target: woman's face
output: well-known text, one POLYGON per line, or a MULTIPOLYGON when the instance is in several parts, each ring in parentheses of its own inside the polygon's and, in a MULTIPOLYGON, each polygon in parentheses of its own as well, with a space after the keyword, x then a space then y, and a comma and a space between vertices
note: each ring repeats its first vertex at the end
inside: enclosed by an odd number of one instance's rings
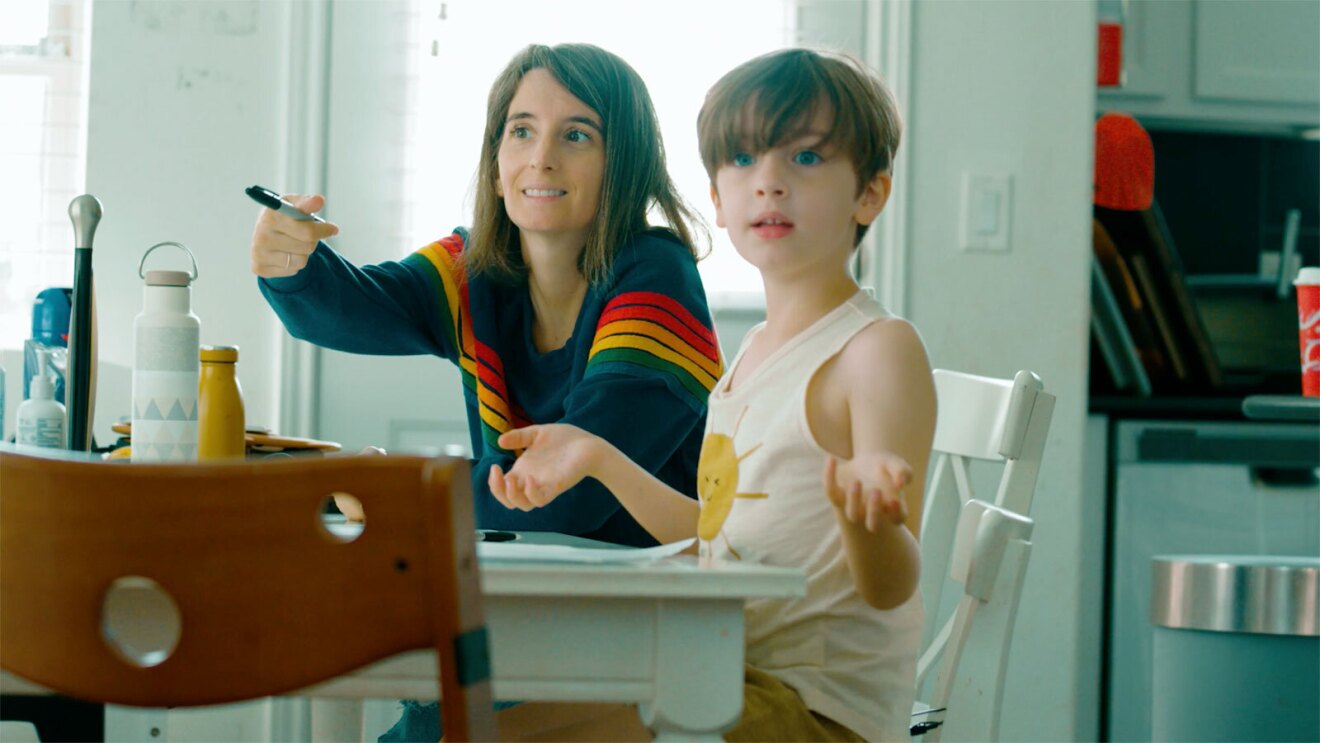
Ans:
POLYGON ((598 209, 605 166, 605 154, 600 115, 571 94, 546 68, 536 68, 524 75, 510 103, 498 153, 498 180, 495 193, 502 198, 511 221, 518 226, 524 239, 535 236, 552 238, 557 242, 572 240, 576 246, 583 246, 598 209))

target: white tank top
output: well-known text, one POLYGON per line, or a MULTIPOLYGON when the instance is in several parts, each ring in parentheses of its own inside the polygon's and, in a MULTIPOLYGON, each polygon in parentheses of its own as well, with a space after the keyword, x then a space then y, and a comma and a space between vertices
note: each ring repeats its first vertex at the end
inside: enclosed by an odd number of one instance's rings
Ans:
POLYGON ((764 326, 751 329, 736 357, 710 396, 706 434, 698 470, 698 487, 703 499, 699 528, 703 554, 717 558, 803 568, 808 578, 805 598, 750 600, 746 607, 747 661, 795 688, 810 709, 842 724, 868 740, 906 741, 914 694, 915 666, 922 625, 922 605, 917 594, 895 609, 884 611, 868 606, 854 588, 834 510, 821 486, 826 454, 811 433, 806 414, 806 387, 817 370, 868 324, 890 315, 862 290, 770 355, 732 391, 727 386, 751 340, 764 326))

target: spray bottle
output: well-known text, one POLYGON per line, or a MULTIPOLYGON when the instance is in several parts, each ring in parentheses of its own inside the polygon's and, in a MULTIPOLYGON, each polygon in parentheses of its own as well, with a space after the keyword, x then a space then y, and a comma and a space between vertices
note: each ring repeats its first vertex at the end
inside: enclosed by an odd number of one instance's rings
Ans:
POLYGON ((66 415, 64 406, 53 399, 55 385, 48 372, 49 352, 41 348, 38 352, 38 371, 30 382, 29 399, 24 401, 17 409, 17 444, 49 448, 64 448, 66 415))

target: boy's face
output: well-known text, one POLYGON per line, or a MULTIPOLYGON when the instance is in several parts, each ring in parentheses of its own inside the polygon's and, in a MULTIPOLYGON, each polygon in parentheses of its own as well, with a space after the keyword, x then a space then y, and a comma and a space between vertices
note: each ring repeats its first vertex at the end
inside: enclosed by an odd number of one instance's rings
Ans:
POLYGON ((881 174, 859 192, 854 166, 845 153, 827 151, 818 145, 829 128, 829 114, 818 115, 805 134, 762 153, 741 153, 717 171, 712 191, 718 226, 726 228, 738 252, 767 276, 790 276, 815 267, 834 271, 845 264, 854 246, 857 224, 870 224, 881 212, 890 189, 890 175, 881 174))

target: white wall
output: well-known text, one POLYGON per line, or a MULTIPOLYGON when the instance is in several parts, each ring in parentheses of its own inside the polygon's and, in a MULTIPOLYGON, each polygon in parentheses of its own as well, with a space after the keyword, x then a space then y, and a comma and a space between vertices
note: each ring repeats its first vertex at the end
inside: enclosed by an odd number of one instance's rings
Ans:
MULTIPOLYGON (((282 333, 249 272, 247 248, 258 208, 242 192, 253 183, 277 183, 283 176, 288 93, 289 4, 238 0, 197 0, 189 2, 94 0, 91 62, 87 190, 102 200, 104 215, 94 241, 94 260, 100 348, 95 433, 99 442, 110 441, 109 424, 129 412, 132 322, 141 307, 142 285, 137 266, 147 247, 168 239, 186 244, 196 256, 200 274, 193 291, 193 310, 200 317, 202 343, 240 345, 239 377, 244 391, 249 423, 275 425, 278 390, 277 346, 282 333)), ((163 248, 153 253, 148 267, 183 268, 187 261, 177 250, 163 248)))
POLYGON ((1021 367, 1035 370, 1058 399, 1032 514, 1038 525, 1009 669, 1001 734, 1004 740, 1094 740, 1099 667, 1099 584, 1103 523, 1093 516, 1096 504, 1082 502, 1083 428, 1086 405, 1089 302, 1088 283, 1095 27, 1093 3, 1067 2, 948 0, 913 4, 911 92, 904 104, 908 127, 896 177, 910 179, 907 314, 923 332, 935 366, 1008 378, 1021 367), (961 177, 967 170, 1014 175, 1010 252, 965 254, 958 247, 961 177))

